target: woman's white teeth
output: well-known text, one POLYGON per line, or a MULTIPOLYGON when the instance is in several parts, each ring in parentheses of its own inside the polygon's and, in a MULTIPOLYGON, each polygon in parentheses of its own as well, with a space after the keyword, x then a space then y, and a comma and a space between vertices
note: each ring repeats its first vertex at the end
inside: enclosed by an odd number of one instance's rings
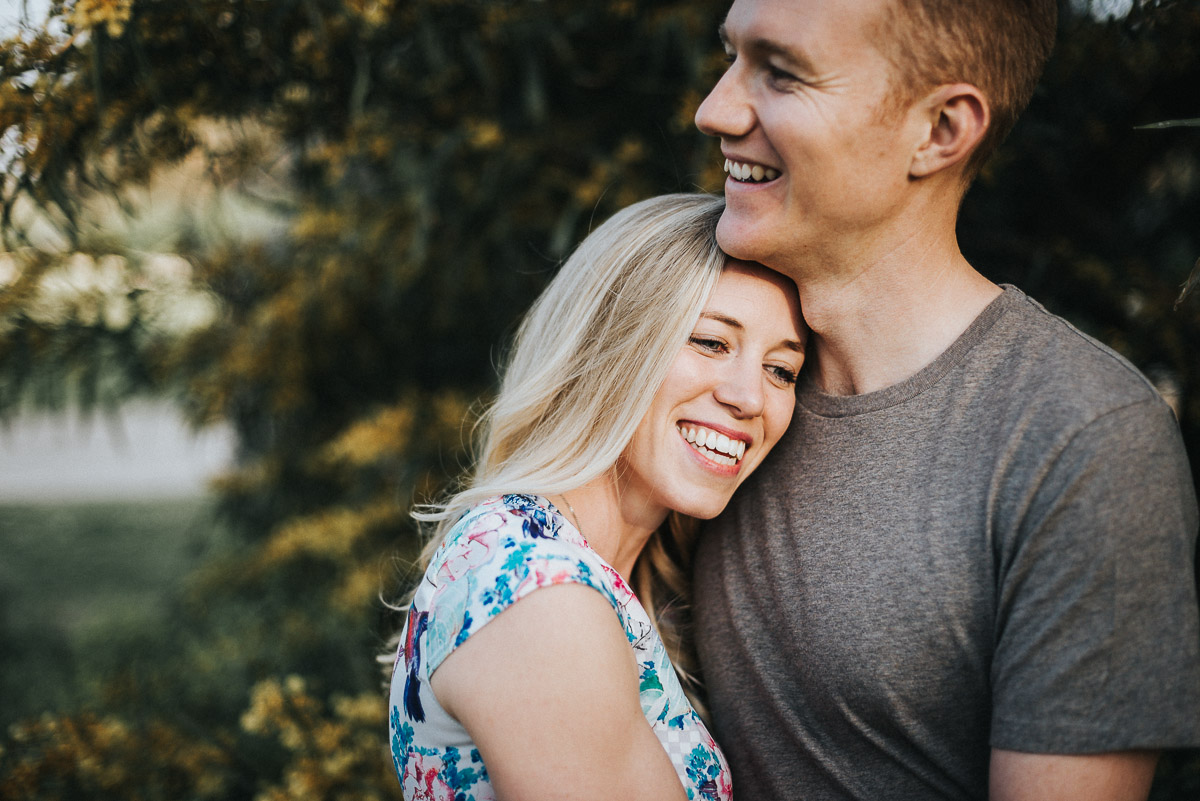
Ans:
POLYGON ((760 182, 773 180, 779 176, 779 171, 762 165, 736 162, 726 159, 724 168, 727 173, 737 180, 741 181, 760 182))
POLYGON ((679 430, 684 439, 698 449, 708 458, 723 464, 734 465, 745 455, 746 444, 743 440, 732 439, 725 435, 701 427, 679 426, 679 430))

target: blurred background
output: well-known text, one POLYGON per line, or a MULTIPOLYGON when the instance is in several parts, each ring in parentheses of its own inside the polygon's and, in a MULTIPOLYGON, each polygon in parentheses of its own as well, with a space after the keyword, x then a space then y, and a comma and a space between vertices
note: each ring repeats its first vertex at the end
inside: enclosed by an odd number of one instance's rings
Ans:
MULTIPOLYGON (((566 253, 596 223, 632 201, 668 191, 721 191, 719 149, 692 127, 694 109, 725 66, 715 32, 728 0, 0 0, 0 634, 0 799, 398 799, 387 750, 382 677, 373 659, 397 621, 383 603, 406 590, 416 542, 406 508, 442 488, 467 462, 470 411, 493 389, 502 342, 566 253)), ((1014 283, 1139 365, 1174 405, 1194 464, 1200 464, 1200 291, 1179 300, 1200 252, 1200 1, 1064 1, 1058 50, 1026 115, 965 200, 959 235, 965 254, 993 280, 1014 283)), ((1180 752, 1163 759, 1153 798, 1200 800, 1200 758, 1180 752)))

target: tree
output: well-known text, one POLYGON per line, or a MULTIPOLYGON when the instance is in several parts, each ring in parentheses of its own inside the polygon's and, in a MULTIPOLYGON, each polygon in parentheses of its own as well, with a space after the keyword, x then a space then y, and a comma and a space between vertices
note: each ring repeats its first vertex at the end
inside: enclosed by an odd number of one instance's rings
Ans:
MULTIPOLYGON (((125 642, 126 659, 106 687, 103 707, 125 725, 132 719, 160 722, 225 754, 204 768, 230 798, 282 785, 323 747, 293 748, 283 725, 248 723, 242 713, 261 690, 298 673, 304 691, 283 696, 325 714, 379 686, 370 655, 381 646, 378 592, 400 593, 384 557, 413 548, 407 503, 441 487, 463 459, 467 407, 495 382, 494 347, 591 222, 642 196, 712 181, 719 164, 690 122, 691 108, 721 62, 714 43, 718 3, 536 3, 202 0, 186 3, 81 1, 52 6, 50 23, 9 43, 3 52, 0 121, 13 155, 2 223, 10 277, 0 308, 0 413, 14 415, 29 401, 52 405, 74 395, 102 407, 134 392, 172 393, 197 424, 226 419, 238 433, 241 467, 218 485, 224 513, 246 543, 242 552, 198 576, 179 602, 180 630, 169 643, 125 642), (180 208, 168 224, 144 222, 168 201, 180 208)), ((17 763, 62 760, 63 729, 31 728, 8 751, 17 763)), ((79 732, 110 731, 80 718, 79 732)))

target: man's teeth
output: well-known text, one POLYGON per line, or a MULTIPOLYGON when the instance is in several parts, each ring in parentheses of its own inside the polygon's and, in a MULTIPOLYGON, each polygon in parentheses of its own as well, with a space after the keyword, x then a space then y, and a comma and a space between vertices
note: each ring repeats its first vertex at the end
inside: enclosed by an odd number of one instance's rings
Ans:
POLYGON ((746 448, 746 444, 743 440, 731 439, 723 434, 698 426, 678 426, 678 430, 685 440, 702 453, 705 457, 722 464, 731 465, 736 465, 744 455, 746 448))
POLYGON ((739 181, 761 182, 773 180, 779 176, 779 171, 762 165, 736 162, 726 159, 724 166, 724 171, 739 181))

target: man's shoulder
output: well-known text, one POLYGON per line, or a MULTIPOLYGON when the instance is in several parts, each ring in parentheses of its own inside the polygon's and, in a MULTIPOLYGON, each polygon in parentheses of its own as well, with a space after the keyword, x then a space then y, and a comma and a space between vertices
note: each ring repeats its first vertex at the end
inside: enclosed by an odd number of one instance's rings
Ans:
POLYGON ((1047 406, 1093 418, 1134 404, 1166 405, 1156 389, 1143 373, 1119 353, 1050 311, 1015 287, 1007 286, 1001 299, 1003 310, 968 368, 987 374, 995 392, 1029 405, 1047 406))

